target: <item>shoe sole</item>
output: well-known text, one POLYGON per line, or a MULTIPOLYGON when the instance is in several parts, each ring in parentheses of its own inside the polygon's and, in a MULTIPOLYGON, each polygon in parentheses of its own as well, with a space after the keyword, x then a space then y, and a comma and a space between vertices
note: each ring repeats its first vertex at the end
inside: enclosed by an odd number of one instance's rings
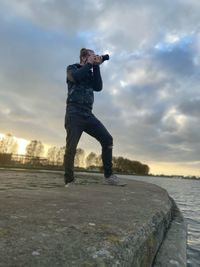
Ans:
POLYGON ((127 185, 126 183, 122 184, 115 184, 103 183, 103 185, 117 186, 119 186, 123 187, 127 185))
POLYGON ((65 183, 65 188, 71 187, 72 186, 76 184, 74 183, 67 183, 66 185, 65 183))

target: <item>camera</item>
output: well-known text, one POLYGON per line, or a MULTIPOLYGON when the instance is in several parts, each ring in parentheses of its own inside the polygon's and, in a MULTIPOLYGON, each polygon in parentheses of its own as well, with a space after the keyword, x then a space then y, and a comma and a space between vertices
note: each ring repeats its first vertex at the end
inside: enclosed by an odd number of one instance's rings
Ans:
POLYGON ((105 55, 100 55, 102 56, 96 55, 95 54, 95 58, 94 65, 98 65, 102 63, 107 60, 109 60, 109 55, 107 54, 105 55))
POLYGON ((102 55, 101 58, 102 58, 102 62, 103 62, 107 60, 109 60, 109 55, 107 53, 106 55, 102 55))

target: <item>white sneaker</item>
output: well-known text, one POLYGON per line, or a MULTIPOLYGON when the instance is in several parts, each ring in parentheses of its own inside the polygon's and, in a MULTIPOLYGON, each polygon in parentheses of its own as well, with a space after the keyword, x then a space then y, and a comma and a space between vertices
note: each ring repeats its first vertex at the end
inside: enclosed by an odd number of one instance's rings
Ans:
POLYGON ((71 186, 75 184, 75 182, 73 181, 65 184, 65 188, 71 187, 71 186))
POLYGON ((114 174, 110 175, 107 179, 106 177, 105 180, 106 184, 113 185, 119 185, 120 183, 119 178, 115 175, 114 174))

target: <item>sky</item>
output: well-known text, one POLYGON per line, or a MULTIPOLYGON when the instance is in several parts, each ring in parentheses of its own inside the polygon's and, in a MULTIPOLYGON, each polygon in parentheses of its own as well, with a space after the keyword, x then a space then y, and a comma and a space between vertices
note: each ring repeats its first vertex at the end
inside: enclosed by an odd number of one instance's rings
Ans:
MULTIPOLYGON (((38 139, 48 146, 65 146, 65 138, 64 119, 67 93, 66 78, 66 69, 67 65, 79 62, 79 50, 84 47, 92 49, 99 55, 109 53, 111 59, 101 65, 101 72, 103 80, 103 91, 95 93, 95 100, 93 112, 101 121, 112 135, 114 140, 113 155, 126 157, 150 165, 150 173, 155 173, 191 175, 200 175, 200 48, 200 2, 196 0, 176 0, 172 1, 162 0, 123 0, 70 0, 14 0, 10 1, 0 0, 0 7, 0 125, 0 134, 10 133, 19 138, 29 140, 38 139)), ((100 144, 94 139, 84 133, 78 145, 86 151, 93 151, 100 154, 101 150, 100 144)))

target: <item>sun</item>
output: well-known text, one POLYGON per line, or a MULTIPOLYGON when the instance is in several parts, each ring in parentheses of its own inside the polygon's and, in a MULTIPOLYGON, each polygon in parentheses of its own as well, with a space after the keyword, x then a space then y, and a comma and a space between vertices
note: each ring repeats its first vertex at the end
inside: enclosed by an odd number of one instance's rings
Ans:
POLYGON ((16 138, 16 140, 18 144, 18 152, 16 153, 23 155, 25 154, 26 150, 26 146, 28 145, 29 141, 25 139, 20 138, 16 138))
MULTIPOLYGON (((20 138, 13 136, 14 140, 17 142, 18 146, 17 154, 24 155, 25 155, 26 151, 26 146, 28 145, 29 141, 25 139, 21 138, 20 138)), ((0 142, 5 136, 5 134, 0 133, 0 142)))

